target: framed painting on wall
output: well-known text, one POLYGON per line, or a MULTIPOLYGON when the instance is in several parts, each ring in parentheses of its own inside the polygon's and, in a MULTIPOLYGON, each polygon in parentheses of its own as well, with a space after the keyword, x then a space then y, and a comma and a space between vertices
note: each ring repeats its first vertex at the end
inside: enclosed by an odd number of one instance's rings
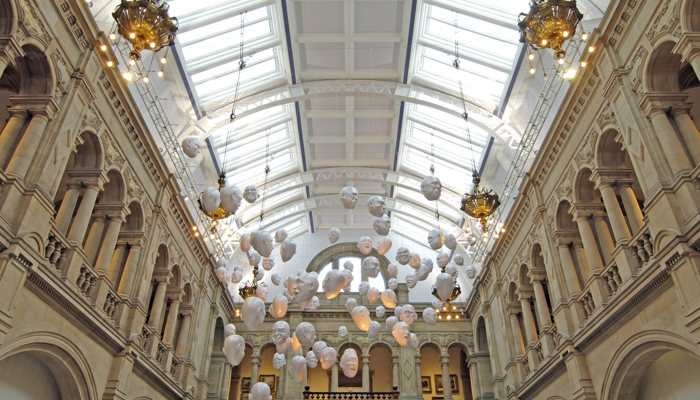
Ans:
MULTIPOLYGON (((458 394, 459 390, 458 379, 456 374, 450 374, 451 388, 451 392, 454 394, 458 394)), ((434 377, 436 384, 435 383, 436 389, 436 393, 443 393, 442 376, 443 375, 435 375, 434 377)))
POLYGON ((421 376, 421 380, 422 392, 427 393, 431 393, 432 391, 431 381, 429 376, 421 376))
POLYGON ((241 379, 241 392, 250 392, 251 384, 251 378, 249 377, 245 377, 241 379))
POLYGON ((266 383, 270 388, 271 392, 275 390, 275 375, 260 375, 260 382, 266 383))

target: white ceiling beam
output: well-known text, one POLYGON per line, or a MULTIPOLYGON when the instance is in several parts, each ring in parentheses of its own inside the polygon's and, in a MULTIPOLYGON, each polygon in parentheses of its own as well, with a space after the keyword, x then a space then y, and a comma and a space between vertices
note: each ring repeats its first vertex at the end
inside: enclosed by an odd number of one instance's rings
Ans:
MULTIPOLYGON (((354 69, 347 70, 333 69, 305 69, 300 74, 301 80, 338 79, 339 77, 343 77, 347 79, 366 79, 395 81, 400 79, 399 72, 395 69, 364 69, 360 70, 354 69)), ((346 54, 346 61, 348 58, 346 54)))
POLYGON ((393 143, 393 137, 389 136, 355 136, 351 142, 344 136, 318 136, 314 135, 314 136, 307 138, 306 142, 314 144, 352 144, 356 143, 367 144, 389 144, 393 143))
POLYGON ((302 33, 297 35, 297 41, 300 43, 350 43, 354 48, 354 43, 400 43, 402 40, 402 36, 397 33, 356 33, 350 37, 343 33, 302 33))
POLYGON ((354 110, 351 111, 338 109, 310 109, 303 114, 307 118, 393 118, 397 116, 393 109, 388 110, 386 109, 376 109, 354 110))

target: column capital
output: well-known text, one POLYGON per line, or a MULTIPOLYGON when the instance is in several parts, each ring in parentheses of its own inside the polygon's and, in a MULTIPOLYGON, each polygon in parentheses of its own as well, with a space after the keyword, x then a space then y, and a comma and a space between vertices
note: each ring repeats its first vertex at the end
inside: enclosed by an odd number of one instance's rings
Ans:
POLYGON ((17 41, 15 37, 11 35, 3 35, 0 39, 0 55, 6 57, 11 60, 13 60, 24 55, 24 51, 21 46, 17 41))
POLYGON ((576 241, 579 237, 579 233, 574 231, 565 231, 555 230, 553 237, 556 247, 568 247, 569 244, 576 241))
POLYGON ((13 109, 14 107, 25 110, 30 113, 34 117, 39 117, 46 118, 47 121, 53 118, 58 112, 59 108, 52 96, 10 96, 9 99, 13 109))
POLYGON ((171 289, 167 290, 166 295, 172 302, 175 302, 180 303, 182 298, 182 291, 178 288, 174 289, 171 289))
POLYGON ((681 55, 683 63, 686 61, 691 62, 695 58, 700 55, 700 33, 695 33, 688 32, 684 33, 681 33, 680 38, 675 45, 671 51, 675 54, 681 55))
POLYGON ((689 95, 678 93, 657 93, 653 92, 651 93, 647 93, 643 95, 641 100, 638 105, 647 117, 651 118, 655 115, 661 113, 666 114, 667 111, 675 105, 685 103, 689 95))

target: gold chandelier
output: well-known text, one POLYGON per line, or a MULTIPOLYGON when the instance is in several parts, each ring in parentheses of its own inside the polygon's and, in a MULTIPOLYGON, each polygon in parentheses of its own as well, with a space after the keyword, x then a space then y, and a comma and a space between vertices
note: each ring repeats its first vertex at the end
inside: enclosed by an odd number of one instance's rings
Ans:
POLYGON ((132 44, 133 49, 129 54, 131 59, 137 61, 141 59, 140 52, 145 49, 157 51, 164 47, 172 44, 178 27, 177 18, 169 17, 167 13, 169 6, 164 0, 122 0, 111 16, 116 20, 118 33, 132 44))
POLYGON ((250 297, 255 296, 258 288, 265 283, 259 284, 257 279, 258 271, 258 265, 253 266, 253 278, 252 282, 247 281, 239 286, 239 294, 244 300, 250 297))
POLYGON ((558 60, 563 59, 567 53, 561 48, 563 43, 574 35, 577 25, 584 15, 577 9, 575 0, 532 0, 530 11, 526 14, 521 12, 518 25, 521 33, 520 41, 536 48, 550 48, 555 51, 554 58, 558 60))
MULTIPOLYGON (((227 218, 232 214, 222 206, 221 201, 217 208, 212 212, 207 212, 203 206, 200 198, 198 201, 199 209, 207 216, 212 219, 212 226, 211 231, 212 233, 216 231, 216 227, 218 224, 218 220, 227 218)), ((220 193, 223 187, 224 187, 226 182, 224 173, 222 172, 219 176, 218 182, 219 186, 218 189, 220 193)))
POLYGON ((461 203, 460 210, 472 217, 480 220, 482 226, 482 230, 485 234, 488 230, 487 223, 487 218, 493 214, 500 204, 500 201, 497 194, 487 190, 479 188, 480 178, 477 172, 473 172, 473 178, 474 188, 472 194, 464 194, 461 203))
MULTIPOLYGON (((458 283, 455 280, 455 285, 451 293, 447 299, 442 299, 438 293, 437 287, 434 283, 431 292, 432 295, 439 300, 444 303, 443 307, 445 310, 449 309, 450 303, 460 296, 461 292, 461 289, 458 283)), ((442 273, 446 273, 445 267, 442 267, 441 270, 442 273)))

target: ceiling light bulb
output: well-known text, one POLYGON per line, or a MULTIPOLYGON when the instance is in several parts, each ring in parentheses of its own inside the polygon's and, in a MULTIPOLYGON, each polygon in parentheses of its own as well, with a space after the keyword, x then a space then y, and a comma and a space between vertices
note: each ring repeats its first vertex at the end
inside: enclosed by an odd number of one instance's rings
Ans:
POLYGON ((587 62, 585 61, 581 61, 580 64, 581 67, 585 68, 587 66, 587 62))
POLYGON ((108 37, 109 37, 110 40, 116 40, 116 35, 113 31, 112 33, 110 33, 108 37))
POLYGON ((150 48, 152 49, 156 47, 156 43, 155 42, 151 42, 150 44, 150 48))
POLYGON ((144 76, 143 78, 143 82, 148 83, 149 81, 149 80, 148 76, 144 76))
POLYGON ((194 236, 197 237, 199 237, 199 232, 194 232, 194 236))
POLYGON ((595 47, 593 46, 589 46, 588 51, 589 53, 593 53, 595 51, 595 47))
POLYGON ((157 73, 157 74, 159 77, 163 77, 164 73, 163 74, 163 70, 159 70, 157 73))
POLYGON ((533 53, 529 53, 528 55, 528 59, 531 60, 533 60, 535 56, 534 55, 533 53))
POLYGON ((565 59, 562 58, 558 60, 558 62, 561 66, 562 65, 565 63, 565 59))
POLYGON ((588 38, 588 34, 584 32, 583 32, 581 36, 581 40, 586 41, 588 38))
POLYGON ((107 46, 104 44, 103 43, 100 47, 100 50, 104 52, 107 50, 107 46))
POLYGON ((133 79, 133 76, 131 72, 127 71, 122 74, 122 75, 125 80, 130 81, 133 79))
POLYGON ((161 64, 165 64, 167 63, 167 59, 165 56, 163 58, 162 56, 160 60, 161 64))
POLYGON ((108 60, 106 63, 107 67, 111 67, 110 68, 114 66, 114 62, 112 60, 108 60))
POLYGON ((529 71, 531 75, 532 74, 535 74, 536 70, 534 67, 531 67, 529 71))

